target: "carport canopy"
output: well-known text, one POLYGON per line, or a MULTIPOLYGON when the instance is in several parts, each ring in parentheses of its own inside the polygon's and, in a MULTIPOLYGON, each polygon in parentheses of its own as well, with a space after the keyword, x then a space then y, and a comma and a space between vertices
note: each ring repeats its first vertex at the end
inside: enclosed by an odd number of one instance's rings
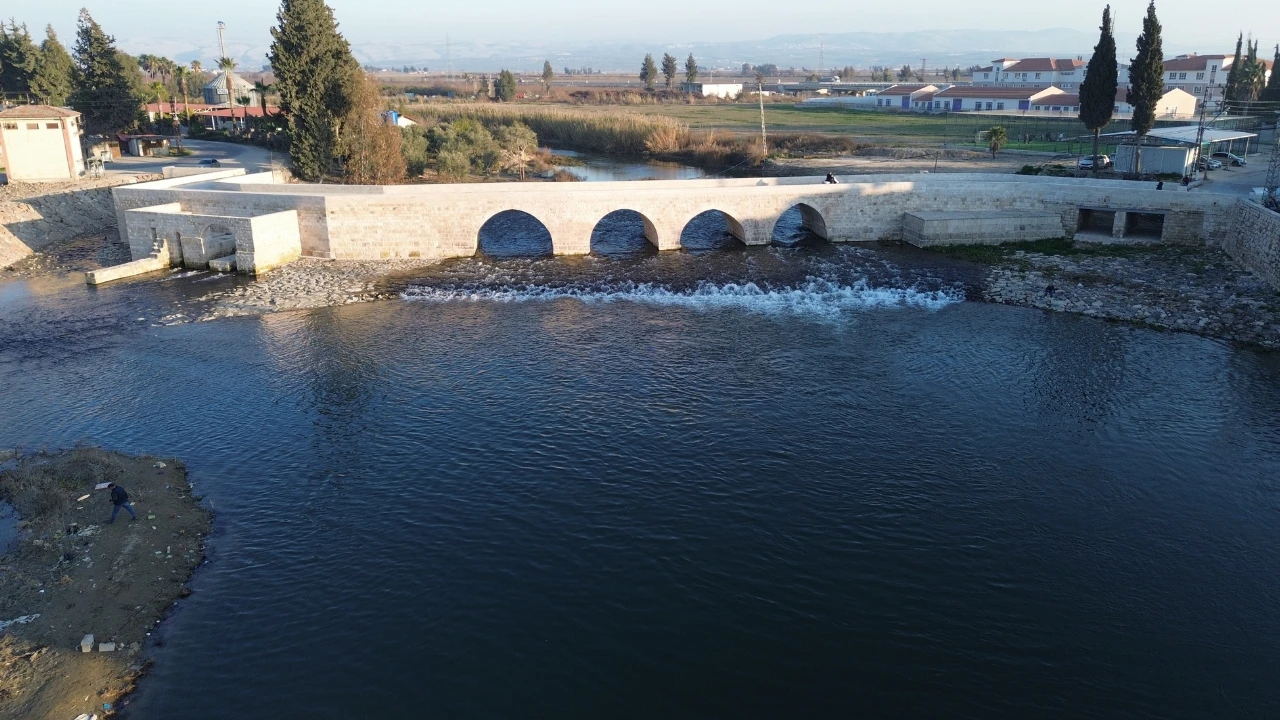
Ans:
MULTIPOLYGON (((1156 128, 1147 133, 1147 137, 1160 139, 1170 142, 1192 146, 1196 145, 1200 130, 1199 126, 1191 125, 1175 127, 1156 128)), ((1234 130, 1226 130, 1210 128, 1205 128, 1202 140, 1204 144, 1213 144, 1238 140, 1248 140, 1259 136, 1255 133, 1251 133, 1234 130)), ((1136 136, 1132 130, 1127 132, 1106 133, 1101 136, 1121 138, 1136 136)))

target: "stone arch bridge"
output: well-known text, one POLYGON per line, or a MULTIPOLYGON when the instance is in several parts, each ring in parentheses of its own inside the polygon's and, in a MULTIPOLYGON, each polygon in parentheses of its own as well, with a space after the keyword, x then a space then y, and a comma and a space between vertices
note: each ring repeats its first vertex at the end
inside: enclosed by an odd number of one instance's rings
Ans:
POLYGON ((780 215, 798 206, 806 228, 834 243, 905 239, 918 245, 934 242, 989 242, 1071 236, 1083 231, 1121 238, 1133 224, 1131 215, 1156 219, 1140 226, 1166 243, 1219 243, 1228 227, 1234 197, 1174 189, 1156 190, 1153 183, 972 174, 848 176, 831 186, 814 177, 590 183, 500 183, 455 185, 357 186, 290 184, 271 174, 243 175, 242 171, 226 171, 116 188, 114 193, 119 223, 137 260, 157 257, 157 247, 165 248, 169 263, 205 267, 220 253, 234 254, 242 271, 260 272, 300 256, 337 259, 443 258, 469 256, 478 252, 481 227, 497 215, 511 211, 527 213, 547 227, 556 255, 590 254, 592 233, 603 218, 622 209, 640 214, 648 240, 660 250, 679 250, 682 232, 691 219, 711 210, 723 212, 728 231, 748 245, 769 244, 780 215))

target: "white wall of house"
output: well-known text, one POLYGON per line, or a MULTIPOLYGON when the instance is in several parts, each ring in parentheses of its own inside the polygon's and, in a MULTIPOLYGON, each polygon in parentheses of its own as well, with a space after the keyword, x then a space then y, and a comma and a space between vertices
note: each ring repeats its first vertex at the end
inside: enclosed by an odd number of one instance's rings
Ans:
POLYGON ((3 145, 7 177, 11 181, 47 181, 76 179, 85 171, 80 144, 80 131, 77 118, 26 119, 8 119, 0 122, 0 141, 3 145))

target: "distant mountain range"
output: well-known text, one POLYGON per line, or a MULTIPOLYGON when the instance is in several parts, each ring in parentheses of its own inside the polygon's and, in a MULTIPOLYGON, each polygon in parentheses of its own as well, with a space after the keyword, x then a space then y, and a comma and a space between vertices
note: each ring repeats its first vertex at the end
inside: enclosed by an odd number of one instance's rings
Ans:
MULTIPOLYGON (((644 54, 671 52, 682 58, 692 51, 705 68, 738 69, 745 63, 818 69, 820 56, 828 69, 850 65, 863 68, 878 64, 895 68, 907 63, 917 67, 926 59, 929 68, 983 65, 998 57, 1089 57, 1097 35, 1064 28, 1022 32, 977 30, 917 31, 897 33, 858 32, 823 35, 786 35, 760 40, 663 45, 658 43, 554 44, 534 41, 497 43, 453 41, 446 58, 446 43, 386 43, 353 41, 353 51, 362 63, 391 68, 409 65, 437 70, 490 72, 505 68, 520 71, 538 71, 548 59, 558 73, 567 68, 589 67, 606 71, 637 71, 644 54)), ((199 45, 173 38, 123 39, 120 46, 127 52, 160 54, 185 63, 198 59, 210 68, 218 55, 214 43, 199 45)), ((260 43, 229 43, 228 52, 238 61, 241 71, 254 72, 266 66, 269 41, 264 38, 260 43)), ((1223 52, 1222 48, 1178 48, 1166 43, 1166 54, 1223 52)), ((1126 48, 1132 48, 1136 36, 1117 36, 1123 59, 1126 48)))

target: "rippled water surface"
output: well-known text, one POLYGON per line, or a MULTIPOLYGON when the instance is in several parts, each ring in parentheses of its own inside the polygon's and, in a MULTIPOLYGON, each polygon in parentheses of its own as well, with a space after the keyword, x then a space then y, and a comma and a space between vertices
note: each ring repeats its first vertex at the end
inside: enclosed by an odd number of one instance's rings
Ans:
POLYGON ((640 245, 598 257, 563 260, 496 257, 447 263, 405 283, 404 300, 309 312, 153 328, 197 278, 129 283, 91 292, 76 284, 0 284, 0 447, 91 443, 187 458, 194 481, 219 514, 209 562, 171 622, 130 718, 605 717, 1259 718, 1280 716, 1280 553, 1280 360, 1242 348, 1060 315, 966 302, 963 271, 930 266, 881 248, 802 247, 653 254, 640 245))

